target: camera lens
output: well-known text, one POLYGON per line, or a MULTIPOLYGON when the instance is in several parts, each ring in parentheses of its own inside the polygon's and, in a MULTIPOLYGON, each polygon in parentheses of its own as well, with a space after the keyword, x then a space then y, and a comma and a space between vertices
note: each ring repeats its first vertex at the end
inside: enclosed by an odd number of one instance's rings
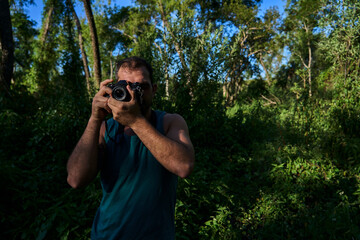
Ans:
POLYGON ((117 87, 113 89, 112 94, 113 98, 114 98, 119 101, 124 101, 124 100, 127 96, 126 90, 124 88, 120 87, 117 87))

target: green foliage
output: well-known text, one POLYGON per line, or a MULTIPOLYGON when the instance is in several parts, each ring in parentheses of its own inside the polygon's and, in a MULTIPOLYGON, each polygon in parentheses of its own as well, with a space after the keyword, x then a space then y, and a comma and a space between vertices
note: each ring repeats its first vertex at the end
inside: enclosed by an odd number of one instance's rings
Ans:
POLYGON ((237 105, 236 109, 229 111, 231 117, 214 132, 226 139, 222 141, 212 138, 211 151, 206 146, 197 148, 197 166, 194 174, 180 185, 178 211, 181 219, 177 219, 177 227, 181 229, 184 235, 179 234, 180 239, 292 239, 328 239, 340 237, 357 238, 360 232, 355 222, 359 222, 358 213, 359 213, 357 192, 359 187, 357 177, 358 160, 352 167, 341 165, 329 155, 331 146, 318 145, 318 140, 325 139, 329 132, 323 133, 326 129, 318 128, 317 124, 328 122, 328 117, 311 124, 314 129, 310 129, 307 124, 299 124, 312 117, 307 114, 297 112, 299 107, 292 110, 280 109, 272 109, 255 103, 250 107, 237 105), (200 227, 195 230, 199 234, 195 236, 188 217, 192 216, 193 224, 200 227), (193 206, 198 210, 196 217, 191 210, 193 206), (228 133, 225 126, 232 129, 228 133), (207 209, 205 216, 202 209, 207 209), (219 146, 219 141, 225 145, 219 146), (294 114, 299 114, 294 119, 294 114))

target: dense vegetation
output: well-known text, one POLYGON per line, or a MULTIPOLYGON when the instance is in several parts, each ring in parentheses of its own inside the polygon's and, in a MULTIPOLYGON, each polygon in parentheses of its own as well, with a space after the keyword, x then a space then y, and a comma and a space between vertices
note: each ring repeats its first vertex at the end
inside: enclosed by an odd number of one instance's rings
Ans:
MULTIPOLYGON (((0 117, 0 180, 2 184, 2 196, 0 201, 1 239, 88 239, 94 214, 101 198, 101 189, 98 179, 85 189, 73 190, 66 184, 66 161, 84 129, 90 115, 91 99, 98 88, 97 76, 101 73, 102 79, 113 78, 114 62, 124 57, 134 55, 142 56, 152 63, 159 88, 154 108, 180 113, 187 120, 192 140, 196 150, 196 168, 189 178, 179 181, 176 214, 177 239, 360 239, 360 28, 359 24, 360 4, 357 0, 288 0, 283 16, 275 6, 262 14, 258 14, 259 0, 234 1, 230 0, 151 0, 136 0, 134 6, 122 8, 99 1, 92 3, 100 56, 101 70, 97 69, 93 41, 94 36, 86 18, 78 20, 73 4, 83 4, 66 0, 57 1, 45 0, 42 26, 39 30, 23 9, 32 1, 10 1, 11 29, 14 49, 13 74, 10 82, 1 72, 0 117)), ((1 59, 9 57, 6 39, 1 37, 1 59)), ((1 62, 1 71, 7 71, 8 60, 1 62)))

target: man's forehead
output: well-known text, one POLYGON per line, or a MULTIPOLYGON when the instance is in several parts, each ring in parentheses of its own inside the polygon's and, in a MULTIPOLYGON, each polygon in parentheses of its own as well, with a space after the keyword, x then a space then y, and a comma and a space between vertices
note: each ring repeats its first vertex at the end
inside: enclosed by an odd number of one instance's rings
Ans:
POLYGON ((149 76, 149 74, 146 68, 144 67, 136 68, 132 68, 128 66, 121 66, 119 69, 118 74, 122 73, 120 74, 132 73, 134 72, 142 74, 146 76, 149 76))
POLYGON ((118 81, 121 80, 125 80, 134 82, 143 82, 143 83, 147 82, 152 85, 148 70, 147 71, 146 67, 132 68, 128 66, 121 66, 118 71, 117 76, 118 81), (139 75, 135 76, 137 75, 134 76, 134 73, 139 75), (132 75, 131 77, 128 75, 132 75), (133 79, 129 79, 129 77, 131 78, 133 79))

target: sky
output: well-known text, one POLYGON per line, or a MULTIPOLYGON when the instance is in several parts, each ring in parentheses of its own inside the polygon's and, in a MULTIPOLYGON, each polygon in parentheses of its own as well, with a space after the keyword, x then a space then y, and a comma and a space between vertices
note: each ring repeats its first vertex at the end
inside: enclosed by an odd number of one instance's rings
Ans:
POLYGON ((261 5, 260 6, 260 13, 264 13, 266 10, 267 9, 274 6, 277 6, 280 12, 280 14, 282 14, 286 4, 286 0, 263 0, 261 5))
MULTIPOLYGON (((43 0, 34 0, 35 4, 27 7, 27 14, 29 14, 30 18, 36 22, 38 28, 41 24, 41 22, 43 7, 43 0)), ((267 9, 272 6, 278 6, 280 12, 281 14, 286 3, 286 0, 263 0, 262 5, 261 3, 259 15, 261 16, 265 11, 267 9)), ((111 4, 117 3, 115 4, 121 7, 122 6, 129 6, 134 5, 133 1, 131 0, 113 0, 111 4)), ((83 6, 78 2, 77 1, 75 9, 80 18, 85 16, 83 9, 83 6)))

